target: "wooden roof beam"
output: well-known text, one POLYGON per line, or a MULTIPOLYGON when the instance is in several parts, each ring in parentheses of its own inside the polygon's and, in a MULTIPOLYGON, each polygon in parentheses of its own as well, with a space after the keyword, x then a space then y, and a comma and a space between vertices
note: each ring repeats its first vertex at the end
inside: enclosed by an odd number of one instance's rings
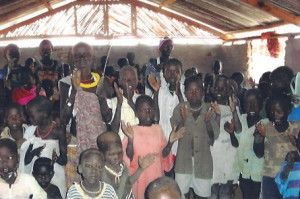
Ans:
POLYGON ((49 11, 54 9, 52 7, 50 3, 51 2, 49 2, 46 0, 40 0, 49 11))
POLYGON ((160 9, 162 7, 166 7, 171 4, 177 1, 178 0, 167 0, 165 1, 159 5, 160 9))
POLYGON ((284 10, 269 2, 260 0, 240 0, 240 1, 262 10, 289 23, 294 24, 298 26, 300 26, 300 17, 294 15, 284 10))

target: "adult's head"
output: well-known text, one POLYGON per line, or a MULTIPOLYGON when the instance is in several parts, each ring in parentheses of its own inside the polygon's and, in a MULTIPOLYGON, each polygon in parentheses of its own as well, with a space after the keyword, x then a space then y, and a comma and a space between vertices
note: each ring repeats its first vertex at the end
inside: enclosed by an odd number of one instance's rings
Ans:
POLYGON ((169 57, 173 49, 174 45, 173 46, 173 41, 172 39, 168 37, 164 37, 160 42, 158 48, 158 50, 162 57, 169 57))

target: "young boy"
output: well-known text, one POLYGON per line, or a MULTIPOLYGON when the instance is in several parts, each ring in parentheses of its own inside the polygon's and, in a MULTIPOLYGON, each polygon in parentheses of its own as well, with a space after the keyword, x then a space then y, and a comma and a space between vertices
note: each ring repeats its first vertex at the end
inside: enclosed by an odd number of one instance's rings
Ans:
POLYGON ((50 199, 62 199, 62 197, 61 195, 58 187, 50 183, 54 175, 54 169, 52 160, 48 158, 45 158, 41 157, 43 158, 38 158, 35 162, 33 167, 33 171, 32 173, 35 178, 39 184, 44 190, 47 194, 47 198, 50 199))
POLYGON ((113 119, 111 122, 111 128, 113 132, 118 132, 121 139, 122 141, 124 137, 124 135, 120 127, 120 123, 122 119, 125 123, 129 122, 133 125, 138 124, 138 119, 135 114, 135 102, 138 96, 135 92, 136 87, 138 82, 137 77, 136 69, 130 66, 124 66, 120 71, 119 84, 122 90, 122 93, 115 83, 115 90, 118 96, 112 99, 111 100, 111 107, 113 115, 113 119))
POLYGON ((105 174, 103 178, 103 181, 113 186, 116 192, 119 199, 133 198, 132 187, 134 183, 139 177, 143 170, 153 163, 154 159, 153 157, 149 156, 145 158, 139 158, 139 168, 134 174, 130 176, 128 168, 123 162, 123 154, 122 143, 120 139, 119 135, 113 132, 105 132, 97 137, 97 143, 100 151, 104 154, 105 160, 105 174))

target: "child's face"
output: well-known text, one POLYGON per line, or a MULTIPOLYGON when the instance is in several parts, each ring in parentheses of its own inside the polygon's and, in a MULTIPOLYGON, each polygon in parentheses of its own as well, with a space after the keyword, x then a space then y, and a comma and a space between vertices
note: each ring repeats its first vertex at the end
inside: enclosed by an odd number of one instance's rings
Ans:
POLYGON ((38 112, 35 107, 33 107, 29 110, 28 114, 30 122, 33 125, 40 125, 45 118, 46 118, 46 114, 42 112, 38 112))
POLYGON ((178 82, 181 76, 181 70, 179 66, 171 65, 170 65, 166 67, 164 72, 164 76, 166 80, 166 82, 172 84, 176 84, 177 80, 178 82))
POLYGON ((245 111, 247 114, 248 115, 253 116, 259 114, 259 112, 261 109, 261 104, 258 100, 256 96, 256 95, 252 94, 254 95, 249 95, 246 99, 244 103, 244 107, 245 111))
POLYGON ((145 101, 146 102, 141 103, 137 110, 137 114, 139 121, 139 125, 146 126, 151 126, 153 122, 155 114, 154 109, 154 108, 149 102, 145 101))
POLYGON ((168 188, 164 189, 156 190, 158 191, 153 190, 149 195, 149 199, 181 199, 181 197, 177 190, 174 190, 174 188, 170 186, 168 188))
POLYGON ((290 112, 291 111, 287 109, 289 108, 282 103, 283 102, 276 101, 272 103, 270 108, 271 114, 269 114, 270 116, 269 120, 276 123, 276 124, 280 124, 285 121, 287 121, 287 118, 290 112))
POLYGON ((200 83, 194 82, 193 82, 189 84, 185 91, 185 95, 187 99, 190 104, 197 104, 201 103, 203 94, 203 88, 198 84, 200 83))
POLYGON ((226 79, 219 79, 215 81, 217 82, 216 83, 215 86, 213 90, 213 94, 216 101, 219 102, 224 101, 222 100, 227 100, 228 96, 227 95, 228 88, 227 81, 226 79))
POLYGON ((105 159, 108 164, 109 165, 113 167, 119 167, 119 166, 123 161, 123 151, 121 143, 112 143, 108 148, 104 155, 105 155, 105 159))
POLYGON ((46 188, 49 184, 52 179, 52 178, 54 174, 54 172, 49 170, 49 168, 45 166, 40 166, 35 174, 34 172, 33 174, 34 176, 37 181, 42 188, 46 188))
POLYGON ((14 173, 16 171, 18 162, 18 158, 17 154, 13 153, 11 150, 6 147, 1 147, 0 150, 0 177, 3 179, 9 180, 13 172, 14 173))
POLYGON ((83 182, 84 181, 88 184, 94 184, 98 183, 101 179, 104 173, 104 169, 105 163, 101 157, 99 153, 94 152, 90 152, 84 156, 81 163, 78 168, 83 178, 83 182))
POLYGON ((73 52, 74 63, 76 68, 81 69, 86 68, 90 68, 92 64, 92 49, 85 45, 80 45, 75 48, 73 52))
POLYGON ((22 115, 17 109, 13 108, 8 110, 7 115, 5 119, 8 127, 12 130, 17 130, 21 128, 22 126, 23 121, 24 123, 24 119, 22 115))
POLYGON ((132 92, 136 89, 137 85, 137 77, 134 71, 132 70, 125 70, 127 71, 123 71, 125 72, 121 74, 123 74, 120 78, 119 83, 122 89, 127 91, 128 93, 132 92))

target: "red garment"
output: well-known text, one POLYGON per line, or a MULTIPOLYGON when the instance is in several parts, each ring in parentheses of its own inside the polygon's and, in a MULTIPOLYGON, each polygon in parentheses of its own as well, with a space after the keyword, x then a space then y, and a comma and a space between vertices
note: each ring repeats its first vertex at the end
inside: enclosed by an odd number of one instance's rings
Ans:
MULTIPOLYGON (((21 87, 13 89, 12 96, 12 101, 18 103, 22 105, 26 105, 29 101, 36 97, 36 86, 33 86, 31 90, 27 90, 23 87, 21 87)), ((42 88, 41 91, 39 93, 40 96, 46 96, 46 94, 44 90, 42 88)))
POLYGON ((131 176, 139 167, 138 162, 138 157, 144 157, 149 154, 156 154, 155 158, 154 163, 145 169, 133 186, 133 191, 135 198, 142 199, 144 198, 144 193, 146 188, 149 183, 157 178, 164 176, 164 171, 168 171, 172 168, 173 164, 173 155, 171 152, 167 157, 163 158, 162 155, 162 151, 167 144, 167 142, 161 127, 160 125, 154 125, 150 126, 133 126, 134 136, 133 143, 134 153, 133 160, 130 162, 128 157, 126 155, 126 150, 128 141, 128 137, 124 137, 123 141, 124 161, 128 166, 130 171, 131 176))

